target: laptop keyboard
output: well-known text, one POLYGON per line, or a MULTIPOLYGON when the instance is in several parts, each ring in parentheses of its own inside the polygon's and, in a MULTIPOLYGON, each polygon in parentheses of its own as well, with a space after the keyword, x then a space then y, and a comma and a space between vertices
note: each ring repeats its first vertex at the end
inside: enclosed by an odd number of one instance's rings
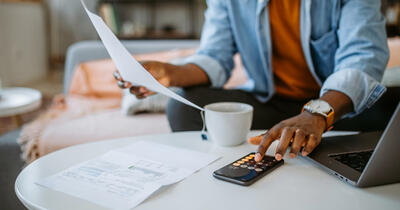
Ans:
POLYGON ((362 173, 367 163, 373 152, 373 150, 368 150, 370 151, 364 151, 348 153, 340 154, 334 154, 328 156, 331 157, 340 162, 362 173))

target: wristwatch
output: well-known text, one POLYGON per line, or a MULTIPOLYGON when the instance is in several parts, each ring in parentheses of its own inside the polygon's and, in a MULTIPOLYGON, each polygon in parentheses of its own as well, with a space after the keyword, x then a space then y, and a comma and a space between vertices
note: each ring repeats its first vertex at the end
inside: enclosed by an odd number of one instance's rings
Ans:
POLYGON ((302 111, 307 111, 311 113, 320 115, 324 117, 326 121, 326 130, 324 131, 328 131, 332 129, 333 127, 332 125, 334 121, 334 111, 332 107, 326 101, 319 99, 315 100, 312 100, 305 104, 302 111))

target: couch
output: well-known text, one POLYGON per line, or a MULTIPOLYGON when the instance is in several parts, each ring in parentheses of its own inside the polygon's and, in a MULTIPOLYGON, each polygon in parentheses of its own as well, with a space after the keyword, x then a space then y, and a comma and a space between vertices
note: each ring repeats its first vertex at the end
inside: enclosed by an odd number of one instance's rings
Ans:
MULTIPOLYGON (((149 113, 133 115, 126 115, 118 108, 114 108, 95 113, 61 123, 52 123, 43 133, 38 144, 38 151, 41 156, 56 150, 69 146, 77 144, 114 138, 171 132, 168 123, 165 113, 149 113), (109 126, 111 121, 114 126, 109 126)), ((99 60, 109 58, 108 54, 100 41, 84 41, 71 45, 67 52, 64 77, 64 94, 67 95, 70 91, 70 86, 74 71, 87 61, 99 60)), ((122 42, 131 54, 145 54, 176 49, 191 48, 195 48, 199 45, 199 41, 195 40, 143 40, 139 41, 127 41, 122 42)), ((110 72, 108 77, 112 77, 110 72)))

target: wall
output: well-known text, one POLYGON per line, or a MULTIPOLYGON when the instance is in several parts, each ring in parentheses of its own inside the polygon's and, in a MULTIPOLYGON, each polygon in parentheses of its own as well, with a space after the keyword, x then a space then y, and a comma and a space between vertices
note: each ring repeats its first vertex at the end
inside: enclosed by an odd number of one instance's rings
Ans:
MULTIPOLYGON (((46 0, 46 3, 49 10, 50 23, 51 57, 64 57, 67 47, 76 41, 99 39, 95 31, 83 9, 79 0, 46 0)), ((177 29, 181 31, 186 31, 190 27, 189 22, 185 18, 181 18, 188 12, 182 11, 176 11, 178 7, 172 4, 170 5, 165 5, 165 10, 161 11, 157 14, 157 18, 164 21, 157 21, 160 23, 164 23, 170 21, 179 21, 179 24, 183 26, 177 29)), ((195 15, 196 19, 195 30, 199 37, 201 32, 201 27, 203 23, 203 12, 205 8, 204 0, 197 0, 196 6, 197 10, 195 15)), ((97 4, 98 0, 85 0, 86 4, 91 11, 96 11, 97 4)), ((141 18, 147 14, 140 14, 140 7, 137 12, 132 11, 132 17, 141 18)))
POLYGON ((48 58, 46 28, 44 8, 40 3, 4 3, 4 2, 0 4, 0 76, 2 81, 2 85, 7 86, 23 85, 29 82, 40 80, 46 76, 47 70, 48 58))
MULTIPOLYGON (((75 42, 83 40, 88 40, 97 39, 97 35, 87 16, 82 7, 80 0, 46 0, 46 5, 48 9, 49 14, 50 32, 50 41, 51 45, 50 50, 51 57, 63 57, 68 46, 75 42)), ((95 11, 97 3, 97 0, 86 0, 86 5, 91 11, 95 11)))

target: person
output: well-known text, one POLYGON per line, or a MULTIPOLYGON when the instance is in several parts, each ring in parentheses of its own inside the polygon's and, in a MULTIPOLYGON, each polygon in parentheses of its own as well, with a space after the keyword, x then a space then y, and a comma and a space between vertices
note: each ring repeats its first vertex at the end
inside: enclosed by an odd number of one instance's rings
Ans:
MULTIPOLYGON (((386 90, 380 83, 388 58, 388 50, 384 19, 380 12, 380 0, 340 0, 322 1, 300 0, 250 0, 244 1, 208 0, 200 47, 196 54, 190 57, 181 65, 150 61, 142 64, 165 87, 181 87, 179 94, 200 106, 215 102, 234 101, 251 104, 254 108, 254 115, 252 129, 269 129, 265 134, 249 138, 250 143, 259 145, 255 160, 260 161, 273 141, 279 141, 275 154, 275 159, 280 160, 290 147, 289 156, 293 158, 299 154, 308 155, 320 143, 322 134, 333 126, 337 129, 365 131, 383 129, 388 121, 399 99, 400 93, 399 89, 390 89, 384 94, 386 90), (236 90, 223 90, 222 87, 227 80, 234 65, 233 56, 239 52, 249 80, 236 90)), ((200 115, 197 110, 171 99, 167 107, 168 120, 173 131, 200 130, 202 126, 200 115)), ((116 70, 115 75, 121 88, 130 88, 130 92, 140 99, 155 94, 144 87, 131 87, 130 83, 124 81, 116 70)))

